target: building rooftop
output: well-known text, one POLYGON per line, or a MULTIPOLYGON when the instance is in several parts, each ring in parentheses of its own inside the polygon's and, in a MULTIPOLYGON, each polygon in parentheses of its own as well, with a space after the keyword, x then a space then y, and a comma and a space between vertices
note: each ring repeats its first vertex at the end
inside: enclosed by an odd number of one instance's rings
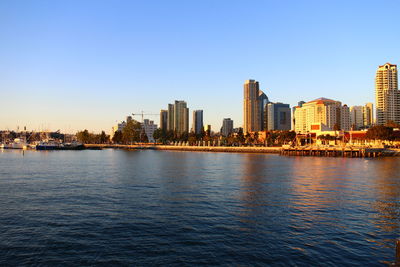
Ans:
POLYGON ((337 102, 337 101, 330 99, 322 97, 308 102, 306 102, 308 103, 306 104, 311 103, 317 102, 317 104, 322 104, 328 102, 337 102))
POLYGON ((397 65, 389 63, 388 61, 387 63, 386 63, 383 65, 379 65, 379 68, 382 68, 386 66, 393 67, 397 67, 397 65))

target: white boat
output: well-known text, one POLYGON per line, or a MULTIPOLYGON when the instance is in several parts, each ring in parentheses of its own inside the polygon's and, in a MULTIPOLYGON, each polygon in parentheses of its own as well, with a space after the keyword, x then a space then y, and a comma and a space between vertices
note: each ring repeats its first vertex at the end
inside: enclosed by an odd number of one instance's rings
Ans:
POLYGON ((15 138, 13 142, 8 144, 6 144, 5 143, 4 148, 9 149, 25 149, 27 148, 27 144, 25 140, 20 138, 15 138))

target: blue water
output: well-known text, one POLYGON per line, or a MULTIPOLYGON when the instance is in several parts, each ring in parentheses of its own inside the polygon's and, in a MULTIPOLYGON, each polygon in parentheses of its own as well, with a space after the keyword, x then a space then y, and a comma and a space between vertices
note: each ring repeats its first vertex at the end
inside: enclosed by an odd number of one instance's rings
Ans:
POLYGON ((96 151, 46 151, 0 151, 0 265, 132 265, 137 266, 160 265, 230 265, 255 266, 322 265, 326 266, 351 265, 383 265, 395 260, 394 240, 400 236, 400 158, 361 159, 302 157, 284 157, 276 155, 254 154, 108 150, 96 151))

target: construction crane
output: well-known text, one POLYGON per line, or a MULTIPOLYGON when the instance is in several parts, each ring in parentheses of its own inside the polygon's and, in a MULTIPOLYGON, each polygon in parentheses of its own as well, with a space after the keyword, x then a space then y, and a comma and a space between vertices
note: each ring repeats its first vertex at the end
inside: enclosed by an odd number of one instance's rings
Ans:
MULTIPOLYGON (((144 126, 144 115, 149 116, 159 116, 159 114, 144 113, 142 110, 141 113, 132 113, 132 115, 133 117, 138 115, 141 116, 142 119, 141 122, 143 128, 144 126)), ((142 134, 140 134, 140 143, 142 143, 142 134)), ((144 130, 142 127, 143 130, 144 132, 144 130)))
POLYGON ((158 116, 161 114, 156 114, 144 113, 143 111, 140 113, 132 113, 132 116, 141 116, 142 120, 141 121, 142 124, 144 121, 144 115, 149 116, 158 116))

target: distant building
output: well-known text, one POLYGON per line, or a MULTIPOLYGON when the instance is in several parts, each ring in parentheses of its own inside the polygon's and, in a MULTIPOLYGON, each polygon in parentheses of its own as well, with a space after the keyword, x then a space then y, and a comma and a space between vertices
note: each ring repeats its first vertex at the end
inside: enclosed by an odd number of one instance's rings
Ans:
POLYGON ((245 133, 249 132, 260 131, 260 120, 261 122, 260 115, 259 92, 259 82, 254 80, 246 80, 244 86, 244 123, 243 127, 245 133))
POLYGON ((173 131, 174 129, 174 104, 168 104, 168 108, 167 123, 167 130, 169 131, 173 131))
POLYGON ((305 101, 299 101, 298 104, 299 107, 303 107, 301 106, 306 103, 305 101))
POLYGON ((204 127, 204 130, 207 136, 211 136, 211 125, 208 125, 204 127))
POLYGON ((376 73, 375 82, 376 113, 376 123, 379 125, 384 125, 390 121, 392 121, 396 123, 400 123, 400 93, 398 89, 398 81, 397 66, 389 63, 379 66, 376 73))
POLYGON ((364 127, 369 128, 374 124, 374 112, 373 103, 367 103, 363 108, 363 115, 364 127))
POLYGON ((185 132, 189 132, 189 110, 187 107, 187 103, 184 101, 175 101, 174 110, 174 130, 177 134, 181 134, 185 132))
POLYGON ((296 117, 295 114, 296 108, 301 108, 304 103, 305 105, 305 101, 299 101, 297 106, 293 107, 292 110, 292 129, 295 130, 296 121, 296 117))
POLYGON ((259 95, 258 99, 259 103, 260 123, 260 131, 264 131, 267 130, 268 126, 268 106, 269 100, 265 93, 263 91, 259 90, 259 95))
POLYGON ((244 123, 243 128, 245 133, 249 132, 262 131, 267 130, 268 122, 268 106, 269 100, 265 93, 259 89, 259 82, 254 80, 246 80, 244 86, 244 106, 243 110, 244 114, 244 123))
POLYGON ((351 124, 351 128, 354 130, 358 130, 362 128, 363 128, 364 124, 363 111, 363 106, 352 106, 351 108, 350 106, 351 124))
POLYGON ((328 99, 324 98, 321 98, 302 104, 302 106, 297 106, 294 111, 295 123, 294 128, 296 132, 302 133, 306 133, 310 131, 330 131, 341 128, 341 115, 342 107, 341 102, 328 99))
POLYGON ((351 125, 350 110, 348 106, 347 105, 343 105, 341 108, 340 120, 341 126, 341 130, 348 131, 352 130, 351 129, 351 125))
POLYGON ((290 106, 289 104, 277 103, 268 103, 268 107, 267 114, 268 118, 267 123, 267 130, 271 131, 272 130, 290 130, 291 128, 291 111, 290 106))
POLYGON ((194 110, 193 113, 193 122, 192 131, 197 135, 201 134, 201 133, 203 129, 203 110, 194 110))
POLYGON ((125 126, 126 126, 126 122, 125 121, 121 121, 123 122, 119 123, 116 125, 112 127, 110 135, 110 139, 112 139, 116 131, 122 131, 125 126))
POLYGON ((232 120, 229 118, 224 118, 223 121, 221 131, 221 135, 226 136, 224 137, 231 135, 229 134, 233 133, 233 120, 232 120))
POLYGON ((157 128, 157 124, 154 124, 154 122, 147 119, 144 119, 144 122, 140 125, 142 125, 142 129, 143 129, 148 138, 148 141, 154 143, 155 141, 153 135, 154 132, 157 128))
POLYGON ((160 113, 160 127, 163 131, 167 131, 168 127, 168 110, 161 110, 160 113))

